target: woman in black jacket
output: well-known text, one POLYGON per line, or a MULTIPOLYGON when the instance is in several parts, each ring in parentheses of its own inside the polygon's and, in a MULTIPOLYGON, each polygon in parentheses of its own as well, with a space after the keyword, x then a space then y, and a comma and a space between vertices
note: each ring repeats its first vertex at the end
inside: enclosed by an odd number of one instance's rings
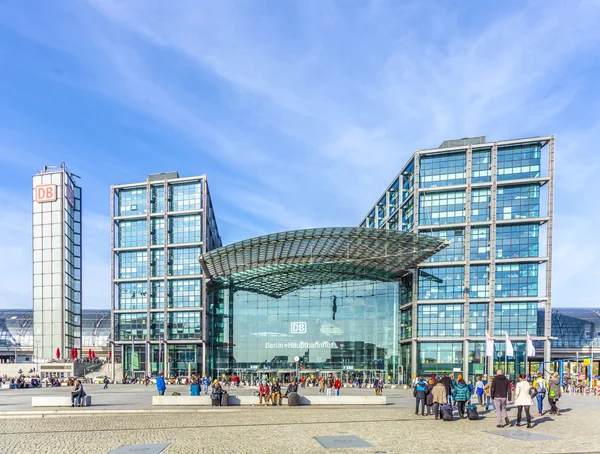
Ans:
POLYGON ((434 379, 432 378, 428 380, 427 393, 426 401, 427 409, 427 415, 432 415, 433 413, 433 395, 432 390, 436 383, 434 379))

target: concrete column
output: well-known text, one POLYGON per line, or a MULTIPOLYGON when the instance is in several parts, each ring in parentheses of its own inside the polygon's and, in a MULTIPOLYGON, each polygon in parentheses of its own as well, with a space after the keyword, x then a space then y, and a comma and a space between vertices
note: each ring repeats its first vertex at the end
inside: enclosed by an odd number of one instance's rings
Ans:
POLYGON ((411 344, 411 350, 412 348, 411 357, 411 374, 410 379, 412 384, 412 379, 416 376, 417 372, 418 359, 417 352, 418 354, 417 341, 413 340, 411 344))
POLYGON ((466 383, 468 381, 469 377, 469 342, 468 340, 464 340, 463 345, 463 377, 466 383))

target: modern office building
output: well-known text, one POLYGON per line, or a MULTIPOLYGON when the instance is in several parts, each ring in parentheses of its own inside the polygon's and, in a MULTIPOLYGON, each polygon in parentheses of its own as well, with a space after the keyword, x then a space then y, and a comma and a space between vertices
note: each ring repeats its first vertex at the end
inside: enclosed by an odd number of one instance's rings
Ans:
POLYGON ((221 245, 206 176, 180 178, 177 172, 149 175, 145 182, 111 186, 111 309, 113 316, 114 347, 124 363, 124 374, 129 375, 156 375, 159 370, 175 376, 191 372, 200 373, 205 370, 207 359, 207 333, 206 286, 198 259, 201 254, 221 245))
POLYGON ((81 188, 76 183, 76 176, 69 172, 64 164, 59 167, 46 166, 33 177, 32 195, 33 269, 33 325, 35 357, 42 361, 57 358, 71 358, 74 348, 80 355, 81 345, 82 270, 81 265, 82 252, 81 229, 82 221, 81 188))
POLYGON ((469 376, 505 366, 504 337, 509 334, 515 348, 515 357, 507 358, 508 373, 512 374, 524 372, 526 335, 531 335, 537 348, 534 361, 551 360, 551 288, 554 158, 554 136, 489 142, 483 137, 444 141, 439 148, 416 151, 360 224, 367 228, 413 232, 450 241, 448 247, 419 264, 412 275, 404 277, 400 285, 401 304, 399 318, 400 364, 405 380, 416 375, 455 370, 469 376), (495 338, 495 355, 486 362, 485 351, 486 332, 495 338))

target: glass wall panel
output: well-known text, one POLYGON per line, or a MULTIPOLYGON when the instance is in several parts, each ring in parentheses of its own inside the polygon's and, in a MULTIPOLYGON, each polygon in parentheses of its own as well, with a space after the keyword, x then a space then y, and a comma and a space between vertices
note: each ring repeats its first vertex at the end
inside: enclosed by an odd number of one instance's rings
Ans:
MULTIPOLYGON (((499 369, 504 371, 507 376, 512 380, 522 373, 526 373, 525 366, 525 362, 526 342, 518 342, 512 341, 515 356, 509 357, 505 357, 505 349, 506 345, 505 342, 496 342, 494 348, 494 371, 499 369)), ((531 369, 535 370, 533 366, 535 364, 531 364, 531 369)))
POLYGON ((470 260, 486 260, 490 258, 489 254, 490 250, 489 241, 490 241, 489 234, 489 227, 481 227, 477 228, 471 228, 470 233, 471 238, 470 239, 470 260))
POLYGON ((451 192, 431 193, 424 193, 420 195, 419 216, 419 225, 434 225, 460 223, 465 221, 465 200, 466 196, 464 191, 455 191, 451 192))
POLYGON ((414 224, 414 207, 413 200, 412 196, 411 199, 403 206, 402 211, 402 230, 407 231, 412 231, 414 224))
POLYGON ((151 277, 164 277, 164 249, 152 249, 151 252, 151 277))
POLYGON ((540 188, 536 185, 528 185, 526 186, 519 186, 499 187, 497 190, 497 219, 501 220, 531 218, 538 217, 540 213, 540 188))
POLYGON ((445 262, 460 261, 465 259, 464 246, 464 229, 454 229, 450 230, 434 230, 427 232, 427 235, 447 240, 451 243, 439 252, 425 261, 428 262, 445 262))
POLYGON ((496 258, 539 257, 539 225, 533 224, 526 224, 524 225, 517 225, 497 226, 496 235, 496 258))
POLYGON ((145 278, 147 275, 147 251, 136 251, 134 252, 122 252, 118 254, 118 261, 119 265, 118 276, 120 278, 145 278))
POLYGON ((466 184, 466 156, 465 152, 448 154, 438 154, 421 156, 420 163, 420 187, 427 188, 462 184, 466 184))
POLYGON ((419 305, 417 321, 418 337, 462 337, 464 334, 464 304, 439 304, 431 305, 419 305))
POLYGON ((541 149, 539 144, 525 144, 523 145, 515 145, 504 147, 499 147, 497 156, 498 180, 507 180, 523 178, 535 178, 540 176, 540 169, 541 149))
POLYGON ((163 185, 159 186, 151 186, 151 213, 163 213, 165 206, 165 201, 164 186, 163 185))
POLYGON ((152 340, 165 339, 164 330, 164 313, 162 312, 158 313, 154 312, 151 313, 150 326, 150 339, 152 340))
MULTIPOLYGON (((485 373, 485 342, 469 342, 469 357, 468 355, 469 362, 469 376, 473 378, 473 385, 475 382, 475 376, 483 376, 485 373)), ((475 400, 475 396, 473 396, 473 400, 475 400)))
POLYGON ((487 150, 475 151, 472 152, 472 183, 489 182, 491 181, 491 150, 487 150))
POLYGON ((418 344, 418 368, 417 375, 424 376, 428 376, 432 374, 440 375, 444 373, 452 373, 454 368, 460 368, 462 371, 463 361, 463 346, 462 342, 437 342, 433 343, 427 342, 418 344))
POLYGON ((487 331, 488 325, 488 303, 471 303, 469 306, 469 336, 485 336, 487 331))
POLYGON ((410 383, 412 375, 412 349, 411 344, 404 344, 400 346, 400 372, 399 377, 400 383, 410 383))
POLYGON ((200 210, 202 206, 202 182, 193 182, 189 183, 185 183, 169 184, 169 211, 179 211, 200 210))
POLYGON ((402 174, 402 189, 403 193, 402 198, 403 202, 410 194, 414 188, 414 161, 411 161, 404 172, 402 174))
POLYGON ((486 265, 480 266, 471 265, 470 270, 470 298, 489 298, 490 294, 489 289, 489 266, 486 265))
POLYGON ((399 189, 399 180, 397 179, 392 185, 388 191, 389 203, 389 208, 388 215, 392 215, 397 209, 399 204, 399 195, 398 197, 399 189))
POLYGON ((495 283, 495 297, 517 297, 538 296, 538 271, 539 265, 536 263, 523 263, 519 264, 500 264, 496 265, 495 283))
POLYGON ((169 339, 201 339, 202 335, 202 327, 201 312, 193 312, 190 311, 186 312, 168 312, 168 333, 169 339))
POLYGON ((151 218, 151 245, 163 245, 165 242, 165 223, 164 218, 151 218))
POLYGON ((202 241, 202 227, 201 222, 202 218, 200 214, 195 215, 185 216, 174 216, 169 219, 169 243, 175 244, 182 243, 197 243, 202 241))
POLYGON ((136 220, 134 221, 120 221, 118 225, 118 247, 133 247, 146 246, 147 242, 147 224, 146 220, 136 220))
POLYGON ((190 248, 175 248, 169 250, 169 276, 178 276, 197 275, 201 274, 201 267, 199 261, 199 257, 201 253, 201 247, 192 247, 190 248))
POLYGON ((408 308, 401 311, 400 316, 400 339, 412 339, 412 308, 408 308))
POLYGON ((186 308, 201 307, 202 303, 201 299, 202 291, 201 279, 190 279, 188 280, 171 280, 168 282, 169 294, 169 308, 186 308))
POLYGON ((133 189, 123 189, 118 191, 117 196, 117 214, 118 216, 147 214, 146 188, 135 188, 133 189))
POLYGON ((146 340, 147 329, 146 322, 146 313, 125 313, 123 314, 116 314, 117 329, 116 329, 119 341, 125 341, 133 339, 136 340, 146 340))
POLYGON ((516 302, 512 303, 495 303, 494 326, 494 336, 503 336, 507 334, 510 336, 526 336, 527 334, 534 335, 538 332, 538 302, 516 302))
POLYGON ((439 299, 459 299, 463 298, 464 282, 464 266, 458 267, 440 267, 419 269, 418 299, 422 300, 439 299))
POLYGON ((384 195, 380 200, 377 205, 377 207, 378 227, 382 226, 386 217, 386 207, 387 205, 386 200, 386 196, 384 195))
POLYGON ((160 309, 164 307, 165 296, 164 293, 164 281, 152 281, 151 284, 152 291, 151 296, 151 309, 160 309))
POLYGON ((147 305, 146 303, 147 299, 147 282, 128 282, 118 284, 118 309, 123 310, 131 310, 146 309, 147 305))
POLYGON ((487 188, 482 189, 472 189, 471 206, 471 222, 486 221, 490 221, 490 205, 491 191, 487 188))

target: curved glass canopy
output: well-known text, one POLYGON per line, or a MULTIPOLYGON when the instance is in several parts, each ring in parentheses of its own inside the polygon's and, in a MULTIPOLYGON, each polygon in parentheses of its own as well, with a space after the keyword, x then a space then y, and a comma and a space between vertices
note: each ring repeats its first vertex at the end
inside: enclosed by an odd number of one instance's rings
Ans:
POLYGON ((446 241, 410 232, 351 227, 319 228, 282 232, 249 239, 212 250, 202 255, 199 259, 206 279, 226 287, 263 294, 277 298, 307 286, 354 280, 395 281, 408 273, 418 264, 447 246, 446 241))

